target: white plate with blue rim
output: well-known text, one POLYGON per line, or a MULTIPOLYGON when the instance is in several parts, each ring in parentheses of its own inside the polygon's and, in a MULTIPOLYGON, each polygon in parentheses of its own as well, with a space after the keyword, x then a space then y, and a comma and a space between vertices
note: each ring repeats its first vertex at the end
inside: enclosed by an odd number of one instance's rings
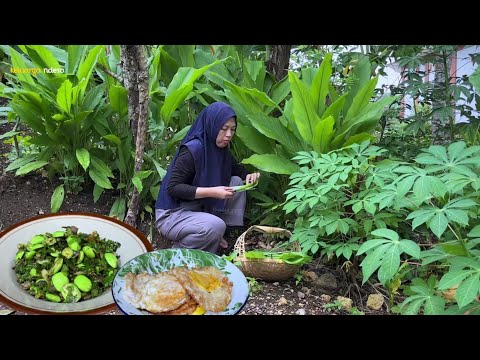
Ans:
POLYGON ((249 295, 249 289, 247 281, 243 273, 232 263, 214 254, 200 250, 178 248, 176 249, 167 249, 154 251, 137 256, 121 267, 117 273, 113 282, 112 289, 112 294, 115 302, 122 312, 127 315, 145 315, 150 313, 137 308, 132 304, 124 299, 124 294, 125 284, 124 277, 129 273, 133 273, 138 274, 144 272, 150 274, 164 272, 176 267, 181 267, 185 265, 189 268, 212 266, 220 270, 229 280, 233 284, 231 301, 223 311, 216 313, 208 311, 204 315, 234 315, 241 311, 247 300, 249 295))

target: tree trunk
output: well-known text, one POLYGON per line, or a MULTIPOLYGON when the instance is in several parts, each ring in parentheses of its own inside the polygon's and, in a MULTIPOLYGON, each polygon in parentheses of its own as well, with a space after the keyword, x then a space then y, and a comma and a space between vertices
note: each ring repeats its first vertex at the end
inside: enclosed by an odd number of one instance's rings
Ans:
POLYGON ((435 65, 435 74, 434 83, 435 95, 432 102, 432 111, 433 111, 431 123, 432 139, 433 144, 443 145, 449 142, 451 135, 449 131, 448 126, 451 121, 449 114, 450 99, 449 92, 449 76, 450 60, 448 55, 444 51, 435 65))
MULTIPOLYGON (((124 65, 125 85, 128 90, 128 111, 131 129, 134 136, 136 146, 135 157, 134 174, 142 169, 145 144, 147 129, 147 123, 149 96, 148 91, 148 75, 143 46, 135 45, 126 45, 122 47, 122 58, 125 59, 124 65)), ((126 216, 124 222, 135 227, 140 205, 140 194, 134 185, 129 208, 126 216)))
POLYGON ((138 78, 139 66, 137 57, 137 45, 121 45, 121 60, 124 83, 124 85, 128 92, 128 110, 129 126, 132 131, 134 142, 136 142, 139 114, 139 89, 138 78))
POLYGON ((273 45, 271 51, 271 56, 268 62, 267 67, 268 71, 274 75, 277 81, 282 80, 288 73, 289 64, 292 45, 273 45))

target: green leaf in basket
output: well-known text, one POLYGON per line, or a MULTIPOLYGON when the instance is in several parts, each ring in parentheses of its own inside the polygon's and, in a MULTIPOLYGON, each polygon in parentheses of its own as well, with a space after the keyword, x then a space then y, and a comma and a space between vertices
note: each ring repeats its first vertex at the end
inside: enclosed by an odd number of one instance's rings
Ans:
POLYGON ((280 259, 286 263, 289 264, 295 265, 299 265, 307 263, 311 261, 311 256, 306 255, 300 252, 286 252, 288 253, 284 253, 278 258, 280 259))
POLYGON ((245 252, 245 257, 248 259, 262 259, 267 258, 267 257, 264 251, 261 251, 253 250, 251 251, 245 252))

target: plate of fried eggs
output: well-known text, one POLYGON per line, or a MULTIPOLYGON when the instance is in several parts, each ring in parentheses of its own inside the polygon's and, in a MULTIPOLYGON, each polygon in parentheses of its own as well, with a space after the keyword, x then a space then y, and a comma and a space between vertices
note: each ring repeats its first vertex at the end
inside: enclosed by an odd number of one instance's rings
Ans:
POLYGON ((139 255, 131 260, 120 268, 115 277, 112 287, 113 298, 117 305, 125 315, 233 315, 239 312, 245 304, 249 295, 249 289, 247 281, 243 273, 232 263, 214 254, 200 250, 191 249, 175 248, 154 251, 139 255))

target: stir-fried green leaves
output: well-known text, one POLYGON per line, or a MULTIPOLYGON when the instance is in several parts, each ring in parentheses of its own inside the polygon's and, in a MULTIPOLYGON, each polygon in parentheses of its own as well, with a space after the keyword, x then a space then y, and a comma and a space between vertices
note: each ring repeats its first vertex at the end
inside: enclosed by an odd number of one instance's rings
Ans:
POLYGON ((30 294, 39 299, 43 299, 54 302, 76 302, 97 297, 105 292, 110 288, 118 268, 118 256, 114 252, 120 247, 120 243, 111 240, 103 239, 94 231, 90 234, 79 233, 75 226, 65 227, 65 231, 57 231, 34 236, 28 244, 19 244, 19 249, 15 257, 15 264, 14 269, 19 283, 30 294))

